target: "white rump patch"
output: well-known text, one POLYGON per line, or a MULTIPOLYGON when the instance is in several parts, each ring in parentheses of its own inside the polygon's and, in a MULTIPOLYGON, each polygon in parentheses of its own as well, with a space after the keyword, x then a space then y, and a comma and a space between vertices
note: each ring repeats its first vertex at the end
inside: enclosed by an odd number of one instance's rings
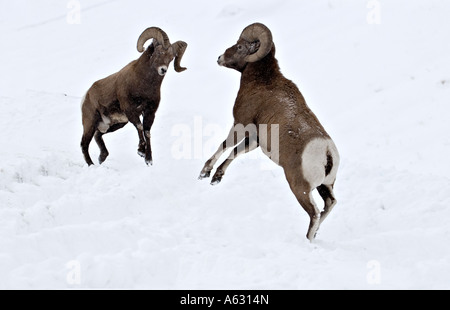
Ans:
POLYGON ((331 139, 324 139, 318 138, 308 142, 302 155, 302 172, 305 179, 311 186, 313 189, 322 184, 326 184, 329 185, 334 183, 339 163, 339 155, 335 146, 335 145, 331 139), (333 167, 327 177, 326 175, 325 168, 327 165, 327 155, 330 154, 333 161, 333 167))

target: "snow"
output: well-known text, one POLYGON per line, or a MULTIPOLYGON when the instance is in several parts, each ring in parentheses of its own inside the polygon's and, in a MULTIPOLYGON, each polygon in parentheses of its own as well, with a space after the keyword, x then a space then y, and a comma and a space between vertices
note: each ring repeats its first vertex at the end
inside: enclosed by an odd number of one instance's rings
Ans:
MULTIPOLYGON (((0 99, 0 289, 118 288, 143 289, 449 289, 450 267, 450 165, 448 159, 450 148, 449 124, 450 68, 448 30, 450 3, 445 0, 356 1, 332 0, 185 1, 175 1, 170 8, 162 1, 92 0, 88 1, 24 0, 5 2, 0 13, 2 45, 0 99), (239 73, 216 65, 217 57, 237 40, 243 28, 254 21, 264 22, 272 31, 282 72, 299 86, 308 103, 333 138, 342 156, 335 192, 339 202, 320 229, 316 240, 310 243, 305 236, 309 220, 291 192, 282 171, 258 150, 234 160, 219 186, 211 187, 208 180, 196 180, 205 161, 213 154, 232 126, 232 107, 239 85, 239 73), (150 167, 136 154, 138 138, 131 125, 104 138, 111 155, 102 166, 86 167, 79 145, 82 133, 80 103, 91 83, 115 72, 139 55, 135 48, 138 35, 148 26, 162 27, 173 41, 185 40, 189 45, 181 64, 189 69, 178 75, 171 66, 162 86, 162 100, 152 131, 154 165, 150 167)), ((94 142, 90 150, 93 160, 100 154, 94 142)))

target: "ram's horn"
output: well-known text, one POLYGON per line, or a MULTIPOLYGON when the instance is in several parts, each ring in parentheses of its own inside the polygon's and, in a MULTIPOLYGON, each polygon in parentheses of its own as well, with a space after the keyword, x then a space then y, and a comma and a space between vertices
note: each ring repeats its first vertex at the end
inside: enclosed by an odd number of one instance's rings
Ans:
POLYGON ((240 37, 239 38, 251 43, 258 41, 260 42, 260 47, 257 52, 246 57, 246 62, 254 62, 258 61, 263 58, 271 51, 273 44, 273 40, 271 32, 266 26, 260 23, 255 23, 250 25, 244 29, 240 37))
POLYGON ((184 53, 187 47, 187 43, 183 41, 178 41, 174 43, 173 42, 172 46, 175 56, 174 64, 174 68, 176 72, 181 72, 186 70, 186 68, 185 67, 181 67, 180 63, 184 53))
POLYGON ((168 48, 171 45, 168 37, 166 33, 161 29, 157 27, 150 27, 145 30, 140 36, 138 40, 137 46, 137 50, 141 53, 144 52, 144 45, 148 40, 152 38, 158 42, 158 43, 163 45, 164 48, 168 48))

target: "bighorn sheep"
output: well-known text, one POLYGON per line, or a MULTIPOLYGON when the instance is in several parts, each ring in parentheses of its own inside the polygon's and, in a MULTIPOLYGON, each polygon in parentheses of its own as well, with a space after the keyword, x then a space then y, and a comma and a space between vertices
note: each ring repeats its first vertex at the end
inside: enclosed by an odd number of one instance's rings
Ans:
POLYGON ((311 241, 315 238, 318 228, 337 202, 333 190, 339 163, 339 155, 335 145, 316 117, 306 104, 304 98, 295 84, 282 75, 275 54, 275 47, 270 30, 264 24, 256 23, 245 28, 236 44, 229 48, 218 58, 218 64, 241 72, 240 88, 233 109, 234 125, 228 137, 213 156, 207 161, 198 179, 209 177, 214 165, 225 151, 241 142, 230 155, 217 169, 212 179, 212 186, 219 183, 233 159, 260 146, 265 154, 284 169, 284 173, 292 191, 300 204, 311 218, 306 237, 311 241), (312 192, 316 187, 325 204, 324 209, 321 213, 313 199, 312 192), (235 135, 240 136, 236 140, 235 135))
POLYGON ((147 165, 152 164, 152 155, 150 139, 150 133, 160 101, 160 88, 171 61, 175 58, 174 67, 175 71, 181 72, 187 69, 180 66, 181 59, 187 47, 186 42, 180 41, 171 44, 167 35, 164 31, 156 27, 150 27, 143 32, 138 39, 137 50, 142 54, 139 59, 132 62, 116 73, 94 83, 87 93, 82 104, 82 121, 84 130, 81 145, 82 151, 87 165, 93 165, 88 151, 90 142, 94 136, 100 150, 99 161, 101 165, 105 161, 109 154, 102 137, 104 134, 116 131, 130 122, 136 127, 139 137, 138 155, 144 157, 147 165), (144 44, 153 37, 153 41, 144 52, 144 44), (139 119, 143 115, 143 122, 139 119))

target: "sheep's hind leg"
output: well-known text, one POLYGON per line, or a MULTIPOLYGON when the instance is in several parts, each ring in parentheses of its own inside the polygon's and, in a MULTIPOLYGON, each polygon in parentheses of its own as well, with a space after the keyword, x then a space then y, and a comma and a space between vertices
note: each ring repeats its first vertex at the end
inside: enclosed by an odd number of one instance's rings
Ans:
POLYGON ((89 154, 89 145, 94 135, 94 130, 96 129, 90 128, 88 130, 84 132, 81 143, 82 152, 84 156, 86 162, 89 166, 94 165, 94 164, 89 154))
POLYGON ((104 134, 111 133, 116 131, 122 128, 128 123, 126 122, 123 123, 117 123, 112 125, 107 129, 105 133, 104 133, 99 130, 96 131, 94 137, 97 144, 100 149, 100 154, 98 159, 100 164, 102 164, 106 159, 109 155, 109 153, 104 142, 103 137, 104 134))
POLYGON ((326 185, 324 184, 317 187, 318 192, 324 201, 325 203, 324 210, 325 211, 321 212, 320 223, 321 224, 329 214, 334 207, 336 205, 337 201, 334 195, 333 189, 333 185, 326 185))
POLYGON ((102 139, 103 133, 98 130, 95 133, 94 137, 97 144, 100 149, 100 154, 98 160, 100 165, 101 164, 106 160, 106 159, 109 155, 109 153, 104 142, 103 137, 102 139))
POLYGON ((305 191, 300 190, 300 192, 295 194, 298 201, 303 208, 308 214, 310 218, 310 222, 306 237, 312 242, 315 238, 321 222, 320 220, 321 214, 315 203, 312 195, 312 191, 308 191, 304 192, 305 191))
POLYGON ((86 163, 90 166, 94 165, 94 164, 89 154, 89 146, 96 131, 95 124, 96 119, 92 119, 92 123, 89 123, 83 124, 84 128, 84 130, 81 142, 82 153, 83 153, 86 163))
POLYGON ((291 189, 297 200, 301 206, 306 212, 309 215, 310 219, 309 227, 306 236, 310 241, 313 241, 319 228, 320 224, 320 219, 321 215, 320 211, 317 207, 312 194, 314 187, 311 187, 308 183, 304 181, 302 176, 295 171, 290 171, 290 169, 285 169, 285 175, 291 189))
POLYGON ((228 167, 234 159, 241 155, 252 151, 256 149, 259 145, 257 137, 246 137, 244 141, 242 141, 239 145, 235 147, 233 151, 230 155, 217 169, 211 181, 211 185, 216 185, 220 183, 228 167))

